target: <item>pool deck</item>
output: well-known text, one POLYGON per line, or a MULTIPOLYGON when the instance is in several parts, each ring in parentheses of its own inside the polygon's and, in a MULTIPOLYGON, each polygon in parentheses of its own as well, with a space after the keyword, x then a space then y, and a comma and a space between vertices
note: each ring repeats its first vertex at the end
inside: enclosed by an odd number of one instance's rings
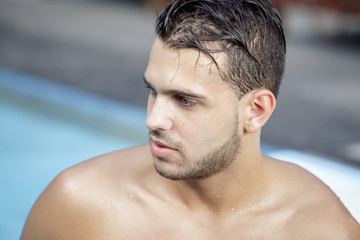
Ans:
MULTIPOLYGON (((18 72, 0 68, 0 187, 4 193, 0 201, 0 212, 4 215, 0 222, 0 239, 15 239, 19 237, 27 215, 32 205, 40 193, 53 178, 62 170, 88 158, 118 149, 145 143, 147 142, 147 130, 144 124, 146 113, 145 109, 95 95, 57 83, 53 83, 37 77, 18 72)), ((360 170, 330 160, 288 149, 284 149, 264 144, 263 151, 266 155, 279 159, 295 163, 310 171, 326 183, 340 198, 356 219, 360 221, 360 170)))

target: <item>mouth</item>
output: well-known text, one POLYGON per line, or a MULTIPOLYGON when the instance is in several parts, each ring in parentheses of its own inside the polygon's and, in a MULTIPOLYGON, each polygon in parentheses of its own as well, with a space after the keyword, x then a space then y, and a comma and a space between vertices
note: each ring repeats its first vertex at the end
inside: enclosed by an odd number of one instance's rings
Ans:
POLYGON ((177 149, 173 148, 170 146, 160 141, 156 140, 151 137, 150 138, 150 143, 151 151, 155 156, 163 158, 164 157, 166 157, 177 152, 177 149))
POLYGON ((162 148, 168 148, 173 150, 177 150, 176 149, 160 141, 155 139, 152 137, 150 137, 150 143, 153 143, 162 148))
POLYGON ((153 140, 151 141, 161 147, 165 148, 169 148, 173 149, 173 148, 159 141, 155 141, 153 140))

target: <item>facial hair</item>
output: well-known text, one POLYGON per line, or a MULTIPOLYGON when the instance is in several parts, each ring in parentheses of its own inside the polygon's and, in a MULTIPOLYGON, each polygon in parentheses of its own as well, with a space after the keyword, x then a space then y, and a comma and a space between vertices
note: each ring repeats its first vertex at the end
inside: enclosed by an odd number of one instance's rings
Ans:
MULTIPOLYGON (((169 179, 174 180, 190 180, 201 179, 209 177, 214 175, 224 170, 230 166, 234 161, 238 155, 240 150, 240 145, 241 141, 238 129, 238 118, 236 117, 233 130, 231 136, 223 143, 218 146, 202 157, 198 160, 189 161, 189 165, 180 169, 175 172, 166 171, 159 168, 155 163, 155 168, 158 173, 162 176, 169 179)), ((148 132, 150 136, 151 135, 158 137, 158 139, 163 141, 173 147, 176 148, 182 157, 185 158, 185 157, 182 151, 181 144, 177 143, 171 142, 168 136, 162 132, 156 130, 148 132)), ((156 155, 152 157, 157 158, 156 155)))

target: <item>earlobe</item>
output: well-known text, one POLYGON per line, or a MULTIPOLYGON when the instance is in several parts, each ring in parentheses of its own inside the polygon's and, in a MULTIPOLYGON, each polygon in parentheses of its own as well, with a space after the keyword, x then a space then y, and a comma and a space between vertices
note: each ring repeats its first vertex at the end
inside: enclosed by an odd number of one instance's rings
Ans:
POLYGON ((249 110, 245 124, 244 128, 246 132, 250 132, 253 133, 259 131, 265 124, 270 117, 275 108, 276 104, 276 99, 273 93, 269 90, 261 89, 262 90, 257 90, 251 93, 250 94, 248 105, 249 106, 249 110))

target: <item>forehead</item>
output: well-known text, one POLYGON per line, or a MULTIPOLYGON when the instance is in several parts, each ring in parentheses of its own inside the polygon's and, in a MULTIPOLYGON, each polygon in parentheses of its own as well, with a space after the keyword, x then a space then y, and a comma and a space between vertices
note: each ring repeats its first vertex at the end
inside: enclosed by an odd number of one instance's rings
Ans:
MULTIPOLYGON (((162 85, 170 85, 174 86, 178 85, 185 86, 194 86, 221 85, 225 84, 220 77, 219 72, 216 65, 209 56, 197 50, 185 48, 183 49, 175 49, 167 47, 162 41, 157 38, 153 45, 150 56, 148 66, 145 73, 145 78, 152 83, 158 83, 162 85)), ((216 61, 221 64, 221 56, 219 55, 215 57, 216 61)))

